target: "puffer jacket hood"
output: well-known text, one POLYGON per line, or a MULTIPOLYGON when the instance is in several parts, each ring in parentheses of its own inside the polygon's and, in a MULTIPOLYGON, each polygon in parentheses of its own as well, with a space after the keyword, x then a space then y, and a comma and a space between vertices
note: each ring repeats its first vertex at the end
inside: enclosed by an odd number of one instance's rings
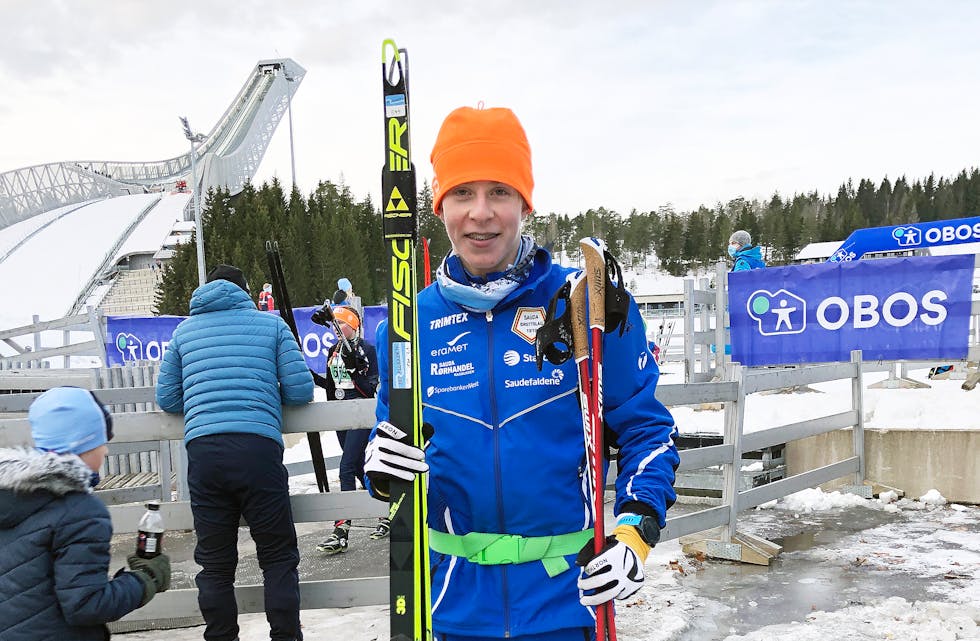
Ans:
POLYGON ((219 279, 200 286, 193 292, 190 302, 190 314, 194 315, 217 311, 221 311, 233 309, 256 309, 255 305, 248 293, 230 281, 219 279))
POLYGON ((77 456, 43 452, 30 448, 0 449, 0 529, 7 529, 19 524, 57 498, 71 492, 90 492, 91 469, 77 456))

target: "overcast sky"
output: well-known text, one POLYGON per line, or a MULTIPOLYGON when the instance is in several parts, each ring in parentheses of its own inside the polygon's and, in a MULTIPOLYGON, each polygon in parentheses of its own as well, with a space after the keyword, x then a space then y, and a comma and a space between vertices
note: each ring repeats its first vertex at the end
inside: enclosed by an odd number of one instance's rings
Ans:
MULTIPOLYGON (((177 117, 185 114, 197 131, 210 131, 260 58, 291 57, 308 71, 293 103, 298 183, 305 194, 321 179, 344 180, 357 196, 378 195, 383 154, 380 66, 381 41, 390 36, 410 52, 414 159, 421 179, 432 179, 428 156, 440 122, 453 107, 478 104, 512 107, 524 123, 533 149, 537 210, 573 213, 592 207, 649 210, 670 203, 682 210, 739 197, 766 198, 773 192, 832 191, 847 177, 948 175, 977 164, 980 136, 978 125, 980 2, 686 2, 508 0, 504 2, 335 0, 149 2, 141 0, 0 0, 4 22, 0 47, 0 171, 60 160, 159 160, 187 151, 177 117)), ((288 130, 281 124, 256 178, 290 180, 288 130)))

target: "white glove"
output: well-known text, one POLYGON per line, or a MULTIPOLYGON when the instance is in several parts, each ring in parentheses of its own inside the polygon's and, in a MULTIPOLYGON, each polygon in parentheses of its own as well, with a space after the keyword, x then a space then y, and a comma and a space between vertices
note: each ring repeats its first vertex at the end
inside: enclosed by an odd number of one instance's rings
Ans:
POLYGON ((387 491, 387 481, 394 478, 410 481, 414 480, 415 475, 426 472, 429 468, 424 459, 424 452, 420 449, 400 441, 407 434, 387 421, 382 421, 377 426, 375 436, 366 447, 364 469, 374 485, 383 491, 387 491))
POLYGON ((578 581, 578 588, 583 591, 580 601, 584 606, 595 606, 616 599, 625 599, 639 590, 643 583, 644 575, 642 564, 636 552, 630 546, 610 535, 606 540, 606 544, 597 556, 593 551, 593 542, 589 541, 579 554, 576 564, 583 566, 578 581))

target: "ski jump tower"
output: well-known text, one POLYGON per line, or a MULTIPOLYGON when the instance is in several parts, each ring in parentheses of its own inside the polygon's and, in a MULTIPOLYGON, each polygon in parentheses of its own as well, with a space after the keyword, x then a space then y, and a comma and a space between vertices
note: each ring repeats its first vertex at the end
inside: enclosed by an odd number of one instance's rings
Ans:
MULTIPOLYGON (((272 137, 306 71, 291 58, 258 61, 243 86, 203 143, 195 147, 198 184, 202 194, 210 187, 225 186, 235 195, 254 176, 272 137)), ((181 179, 191 183, 191 157, 189 153, 167 160, 143 162, 95 161, 67 161, 31 166, 0 174, 0 229, 56 208, 100 198, 168 190, 181 179)))

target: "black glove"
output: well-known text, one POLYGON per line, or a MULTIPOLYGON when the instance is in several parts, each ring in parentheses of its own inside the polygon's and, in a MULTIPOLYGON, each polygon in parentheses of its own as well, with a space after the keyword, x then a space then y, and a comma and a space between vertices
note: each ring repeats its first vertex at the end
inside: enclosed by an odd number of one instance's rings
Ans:
POLYGON ((152 558, 145 558, 132 554, 127 557, 127 563, 131 571, 137 574, 144 574, 150 578, 155 588, 155 593, 163 592, 170 588, 171 566, 169 557, 165 554, 160 554, 152 558))
POLYGON ((330 326, 334 320, 334 316, 331 308, 329 304, 325 304, 325 305, 315 310, 311 316, 311 322, 324 326, 330 326))
POLYGON ((368 367, 368 360, 362 344, 358 343, 356 346, 350 341, 340 343, 340 354, 345 367, 349 370, 352 370, 360 372, 365 371, 368 367), (346 349, 349 344, 352 349, 346 349))

